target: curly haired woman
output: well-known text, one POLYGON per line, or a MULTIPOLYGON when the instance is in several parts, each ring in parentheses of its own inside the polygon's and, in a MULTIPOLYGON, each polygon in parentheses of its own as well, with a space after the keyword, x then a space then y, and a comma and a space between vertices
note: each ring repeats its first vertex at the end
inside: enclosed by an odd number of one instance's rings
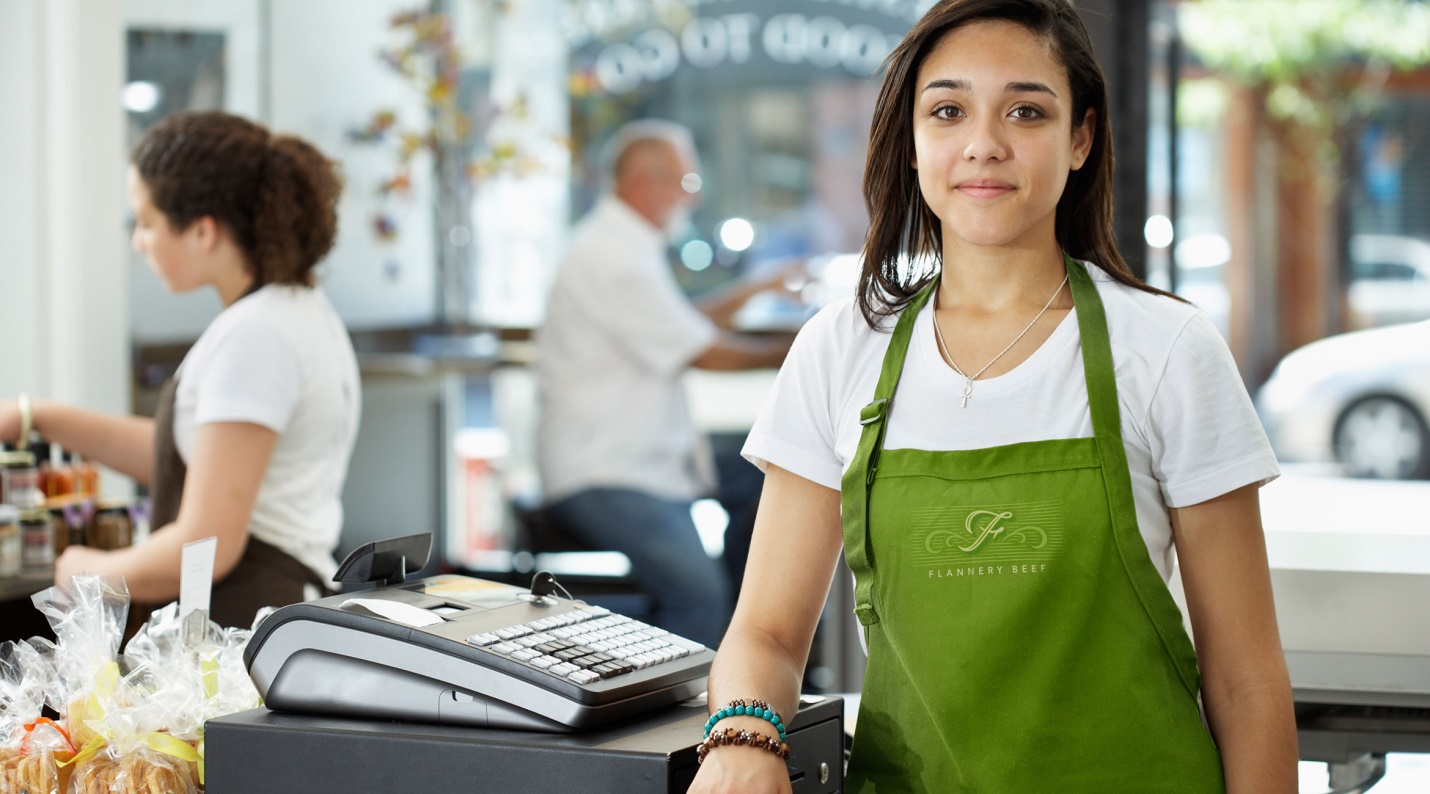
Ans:
POLYGON ((207 112, 172 115, 151 129, 132 152, 127 192, 134 219, 133 244, 172 293, 214 288, 225 307, 188 352, 172 381, 166 382, 155 418, 110 416, 59 404, 23 399, 0 407, 0 439, 15 440, 26 423, 52 441, 125 474, 151 489, 153 534, 141 544, 112 552, 71 545, 56 562, 57 583, 80 571, 123 577, 136 604, 157 606, 178 597, 183 544, 211 536, 217 537, 212 618, 223 625, 248 627, 259 608, 296 602, 331 578, 342 515, 340 495, 359 422, 360 388, 356 359, 346 328, 315 281, 314 268, 334 244, 342 180, 334 164, 310 144, 229 114, 207 112))

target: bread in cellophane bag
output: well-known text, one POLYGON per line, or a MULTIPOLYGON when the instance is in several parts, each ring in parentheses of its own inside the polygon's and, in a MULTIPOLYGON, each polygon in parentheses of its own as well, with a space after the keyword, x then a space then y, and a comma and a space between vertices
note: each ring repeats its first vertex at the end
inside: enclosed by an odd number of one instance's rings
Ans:
POLYGON ((209 719, 258 707, 262 702, 243 661, 243 653, 252 630, 224 628, 195 614, 180 621, 178 603, 172 603, 154 611, 125 648, 121 662, 132 678, 141 679, 150 693, 148 705, 154 721, 162 721, 163 729, 177 737, 195 742, 201 740, 204 724, 209 719))
POLYGON ((17 792, 21 790, 18 766, 20 761, 23 757, 18 748, 5 747, 0 749, 0 792, 17 792))
POLYGON ((112 792, 143 794, 188 794, 202 790, 202 728, 208 719, 262 705, 241 657, 252 631, 221 628, 197 612, 180 621, 177 603, 157 609, 119 657, 116 653, 127 615, 128 597, 122 581, 82 575, 33 597, 36 606, 46 615, 60 640, 53 653, 58 683, 50 700, 64 715, 74 756, 69 790, 78 794, 112 792))
POLYGON ((55 691, 49 699, 65 717, 70 740, 80 753, 99 746, 105 741, 98 728, 108 701, 116 696, 115 688, 120 677, 117 658, 129 607, 129 596, 122 580, 88 575, 79 575, 31 596, 32 602, 44 614, 57 638, 54 651, 55 691))
POLYGON ((59 750, 43 749, 21 755, 15 768, 15 788, 4 790, 18 792, 22 794, 66 794, 69 790, 73 767, 67 764, 76 754, 71 750, 59 750))
POLYGON ((109 749, 79 764, 74 773, 70 790, 72 794, 191 794, 200 790, 197 766, 194 762, 182 759, 144 747, 123 750, 111 744, 109 749))
POLYGON ((41 638, 35 638, 27 642, 7 642, 0 645, 0 793, 21 792, 25 794, 66 794, 71 770, 65 762, 75 757, 74 748, 63 727, 43 715, 43 709, 55 693, 54 645, 41 638))
MULTIPOLYGON (((165 726, 176 721, 175 714, 187 713, 194 707, 179 691, 163 688, 154 689, 145 669, 133 670, 111 682, 100 682, 89 700, 72 703, 71 723, 85 725, 93 737, 76 758, 70 791, 76 794, 193 794, 201 790, 200 756, 195 743, 172 735, 165 726), (83 719, 76 715, 81 708, 87 712, 83 719)), ((105 672, 117 671, 119 666, 111 666, 105 672)))
POLYGON ((167 727, 195 709, 196 697, 179 687, 165 686, 164 675, 142 659, 121 667, 118 651, 128 611, 128 594, 121 581, 81 575, 34 596, 34 603, 46 616, 59 639, 55 655, 63 694, 56 698, 63 706, 70 739, 78 752, 73 761, 69 791, 99 794, 191 794, 200 790, 199 755, 193 744, 171 735, 167 727))

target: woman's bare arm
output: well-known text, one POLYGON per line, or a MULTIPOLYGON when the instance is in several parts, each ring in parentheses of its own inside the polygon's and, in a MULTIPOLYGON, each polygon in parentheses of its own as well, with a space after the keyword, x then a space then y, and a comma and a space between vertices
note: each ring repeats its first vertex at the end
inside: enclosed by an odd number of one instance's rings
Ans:
POLYGON ((183 544, 211 536, 218 537, 214 574, 215 582, 223 579, 238 563, 246 546, 251 516, 263 478, 278 438, 275 432, 258 424, 235 422, 200 424, 188 468, 179 516, 174 522, 156 530, 144 543, 111 553, 83 547, 69 547, 56 563, 56 581, 82 571, 123 576, 134 600, 144 603, 165 603, 178 597, 183 544))
MULTIPOLYGON (((132 478, 142 485, 150 485, 153 465, 154 427, 152 418, 113 415, 36 399, 32 404, 32 427, 48 440, 132 478)), ((20 413, 15 401, 0 405, 0 440, 10 443, 16 441, 20 432, 20 413)))
POLYGON ((1296 794, 1298 746, 1291 689, 1278 632, 1256 486, 1248 486, 1203 503, 1171 510, 1171 519, 1203 681, 1203 702, 1213 735, 1220 749, 1228 794, 1296 794))
MULTIPOLYGON (((712 711, 734 699, 760 699, 769 703, 787 721, 797 709, 804 667, 842 545, 839 493, 772 465, 767 470, 739 604, 711 671, 709 694, 712 711)), ((708 794, 715 792, 781 792, 790 790, 785 763, 769 752, 745 747, 724 747, 711 752, 690 791, 708 794)), ((771 733, 772 726, 760 718, 738 717, 722 721, 720 725, 771 733)))

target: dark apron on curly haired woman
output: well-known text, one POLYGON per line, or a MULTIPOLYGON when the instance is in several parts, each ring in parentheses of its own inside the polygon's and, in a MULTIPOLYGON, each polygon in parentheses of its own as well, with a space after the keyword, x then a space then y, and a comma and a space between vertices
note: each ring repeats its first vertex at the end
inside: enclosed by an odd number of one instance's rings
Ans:
POLYGON ((886 354, 873 402, 863 409, 859 448, 841 483, 845 555, 856 576, 856 612, 867 633, 869 659, 847 784, 851 792, 973 792, 984 794, 1059 792, 1218 794, 1225 790, 1218 751, 1199 716, 1197 659, 1180 614, 1139 533, 1121 428, 1113 362, 1102 302, 1085 268, 1066 263, 1078 321, 1094 437, 1012 444, 989 449, 954 451, 881 448, 914 320, 937 286, 937 279, 903 310, 886 354))
MULTIPOLYGON (((307 586, 314 586, 322 593, 326 586, 317 573, 279 549, 249 534, 244 552, 238 564, 221 580, 214 584, 211 601, 210 618, 221 626, 247 628, 251 626, 258 610, 265 606, 275 607, 304 601, 307 586)), ((186 465, 177 448, 173 431, 177 380, 172 378, 164 383, 155 417, 155 448, 154 469, 151 484, 151 527, 162 527, 177 520, 186 477, 186 465)))

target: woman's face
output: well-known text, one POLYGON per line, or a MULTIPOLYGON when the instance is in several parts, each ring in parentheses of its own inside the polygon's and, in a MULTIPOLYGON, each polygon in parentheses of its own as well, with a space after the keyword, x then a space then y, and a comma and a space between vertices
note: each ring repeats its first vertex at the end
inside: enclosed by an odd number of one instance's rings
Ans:
POLYGON ((203 285, 193 261, 193 242, 191 233, 174 230, 167 216, 153 205, 149 188, 131 166, 128 174, 127 189, 128 200, 134 217, 134 226, 131 242, 131 249, 146 256, 151 268, 171 292, 182 293, 191 291, 203 285))
POLYGON ((1055 244, 1055 211, 1070 171, 1082 167, 1093 139, 1091 113, 1075 128, 1072 122, 1072 97, 1065 70, 1047 43, 1016 23, 989 20, 971 23, 949 32, 923 62, 917 76, 913 126, 916 167, 922 196, 942 223, 945 246, 955 241, 977 246, 1031 247, 1055 244))

